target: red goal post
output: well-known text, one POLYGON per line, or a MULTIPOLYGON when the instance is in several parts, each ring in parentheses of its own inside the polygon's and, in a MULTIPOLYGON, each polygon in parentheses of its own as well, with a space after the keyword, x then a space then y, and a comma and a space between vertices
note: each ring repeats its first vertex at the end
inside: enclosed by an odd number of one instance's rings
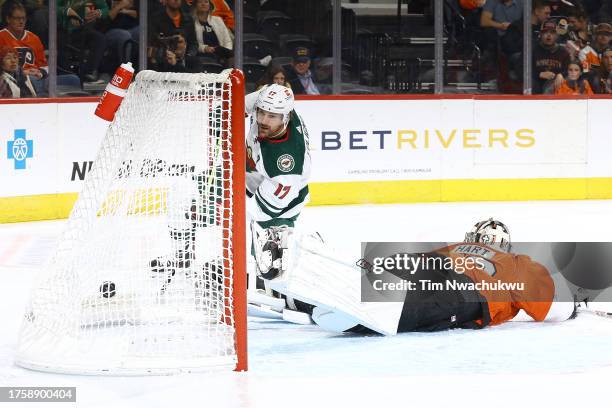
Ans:
POLYGON ((235 69, 230 74, 232 90, 232 125, 233 169, 245 170, 233 172, 233 194, 235 198, 241 197, 233 202, 234 214, 234 219, 232 235, 234 248, 244 249, 234 253, 234 278, 233 282, 234 288, 234 302, 233 306, 235 315, 236 344, 237 362, 235 371, 246 371, 248 367, 247 340, 247 289, 246 250, 247 246, 246 237, 246 186, 245 179, 246 165, 245 142, 245 78, 242 71, 235 69), (242 222, 236 222, 237 218, 242 222))

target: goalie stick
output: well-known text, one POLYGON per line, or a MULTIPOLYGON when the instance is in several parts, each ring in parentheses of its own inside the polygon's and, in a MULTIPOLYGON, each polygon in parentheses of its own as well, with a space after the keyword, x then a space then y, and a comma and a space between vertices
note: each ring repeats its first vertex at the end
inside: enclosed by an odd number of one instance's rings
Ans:
POLYGON ((612 319, 612 313, 598 310, 584 309, 583 311, 587 312, 587 313, 602 317, 608 318, 612 319))
POLYGON ((585 313, 592 315, 598 316, 600 317, 612 319, 612 312, 609 312, 601 310, 597 310, 591 309, 587 307, 581 308, 583 307, 578 307, 578 314, 585 313))

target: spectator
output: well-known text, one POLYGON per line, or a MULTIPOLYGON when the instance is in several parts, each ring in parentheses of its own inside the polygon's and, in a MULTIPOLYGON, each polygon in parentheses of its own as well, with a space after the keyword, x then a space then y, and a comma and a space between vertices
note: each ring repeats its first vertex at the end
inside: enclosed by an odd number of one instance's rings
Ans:
POLYGON ((551 14, 551 7, 547 0, 534 0, 532 7, 531 20, 532 31, 533 39, 537 40, 539 36, 541 26, 550 18, 551 14))
MULTIPOLYGON (((505 35, 501 37, 500 42, 502 52, 508 56, 510 74, 517 79, 522 78, 523 64, 522 65, 523 47, 523 37, 524 33, 523 26, 523 18, 512 23, 508 28, 505 35)), ((533 44, 537 42, 542 24, 549 19, 551 11, 550 6, 546 0, 533 0, 531 17, 532 35, 533 44)))
POLYGON ((600 53, 609 46, 612 38, 612 25, 608 23, 600 23, 595 27, 594 31, 594 35, 593 48, 600 53))
POLYGON ((190 16, 181 10, 182 0, 164 0, 165 4, 162 9, 151 17, 149 28, 149 42, 150 46, 148 51, 149 61, 152 67, 159 65, 167 65, 167 51, 175 53, 178 40, 177 35, 181 34, 186 43, 185 55, 183 59, 185 63, 186 69, 191 70, 193 63, 193 58, 197 54, 198 45, 195 38, 194 23, 190 16))
POLYGON ((2 46, 0 49, 0 98, 14 98, 35 97, 36 93, 30 81, 29 76, 23 74, 22 70, 19 66, 19 57, 17 52, 14 48, 7 46, 2 46))
POLYGON ((15 93, 19 93, 19 88, 14 77, 10 74, 18 68, 18 57, 14 49, 3 45, 0 49, 0 99, 13 98, 15 93))
POLYGON ((25 29, 26 23, 26 9, 21 3, 14 1, 10 1, 5 4, 4 21, 7 27, 0 31, 0 46, 8 46, 13 48, 20 53, 20 65, 22 66, 24 73, 37 79, 41 79, 47 76, 48 66, 42 43, 37 35, 25 29))
MULTIPOLYGON (((601 65, 597 51, 591 46, 592 40, 591 34, 594 29, 589 22, 588 17, 584 11, 580 8, 576 8, 568 18, 570 28, 565 46, 572 59, 578 59, 582 65, 583 73, 589 77, 590 82, 593 78, 591 67, 596 69, 601 65)), ((595 85, 592 81, 591 88, 595 85)))
POLYGON ((291 84, 294 94, 300 94, 319 95, 320 93, 318 88, 314 81, 312 73, 310 69, 311 63, 311 58, 310 49, 303 47, 296 48, 292 57, 292 65, 287 71, 288 77, 287 81, 291 84))
POLYGON ((288 88, 291 88, 291 84, 286 80, 287 76, 285 71, 281 65, 269 65, 264 75, 256 84, 258 90, 267 85, 273 84, 277 84, 282 85, 288 88))
POLYGON ((213 7, 212 15, 220 17, 223 21, 225 25, 229 30, 233 31, 235 22, 234 18, 234 14, 231 8, 225 0, 211 0, 213 7))
POLYGON ((594 79, 594 89, 596 93, 605 94, 612 94, 612 47, 609 47, 604 50, 601 55, 601 64, 600 69, 596 71, 596 75, 594 79))
MULTIPOLYGON (((19 58, 19 64, 24 74, 30 77, 31 82, 39 96, 45 94, 48 86, 48 64, 45 56, 44 47, 39 37, 35 34, 25 29, 27 20, 25 7, 20 3, 16 1, 10 1, 5 4, 3 16, 6 23, 6 28, 0 31, 0 46, 8 46, 13 48, 18 52, 19 58)), ((74 75, 58 75, 58 85, 80 88, 80 80, 74 75)))
POLYGON ((499 37, 503 36, 511 23, 522 19, 523 1, 521 0, 488 0, 483 7, 480 24, 484 28, 495 28, 499 37))
POLYGON ((563 80, 562 73, 567 71, 567 66, 570 59, 568 52, 557 43, 558 35, 556 30, 558 25, 553 21, 549 20, 542 25, 539 42, 534 48, 533 53, 534 74, 533 87, 534 93, 539 93, 552 94, 561 84, 563 80))
POLYGON ((174 39, 173 44, 168 46, 165 50, 165 54, 157 66, 157 70, 161 72, 187 72, 189 71, 187 63, 187 43, 185 34, 181 32, 177 32, 172 38, 174 39))
MULTIPOLYGON (((211 6, 211 13, 213 16, 217 16, 221 18, 227 28, 233 32, 235 23, 234 14, 229 4, 224 0, 210 0, 211 6)), ((183 9, 187 12, 194 6, 195 0, 185 0, 184 8, 183 9)), ((232 39, 233 41, 233 34, 232 39)))
MULTIPOLYGON (((482 9, 480 16, 480 25, 483 29, 480 40, 482 50, 484 63, 497 61, 499 39, 503 37, 510 26, 514 22, 522 20, 523 0, 487 0, 482 9)), ((510 54, 502 49, 503 53, 510 54)), ((522 31, 520 34, 522 39, 522 31)))
POLYGON ((194 0, 192 6, 191 11, 194 21, 194 29, 196 38, 198 45, 198 55, 201 56, 211 57, 227 66, 231 64, 227 60, 233 57, 233 47, 231 35, 228 29, 220 17, 212 15, 213 9, 210 0, 194 0))
POLYGON ((601 83, 601 75, 602 61, 600 57, 602 49, 607 49, 612 33, 612 25, 605 23, 600 24, 594 27, 590 23, 587 14, 580 8, 576 8, 569 17, 570 27, 570 39, 566 42, 566 47, 572 58, 578 58, 582 65, 583 71, 590 83, 591 87, 595 92, 599 93, 605 83, 601 83))
POLYGON ((112 0, 110 9, 108 14, 109 20, 108 25, 108 29, 105 34, 107 42, 109 48, 114 51, 121 62, 127 62, 132 60, 133 54, 133 44, 139 42, 139 20, 138 16, 139 0, 112 0))
POLYGON ((99 70, 106 47, 106 37, 99 29, 100 25, 104 19, 108 18, 108 6, 105 0, 58 0, 58 23, 63 30, 68 34, 69 42, 82 50, 87 50, 83 54, 81 61, 81 77, 85 83, 95 83, 99 82, 99 70))
POLYGON ((591 38, 592 27, 589 21, 588 16, 582 8, 576 7, 568 17, 568 21, 570 30, 569 36, 571 41, 575 42, 577 46, 581 48, 585 45, 590 42, 591 38))
POLYGON ((582 74, 582 66, 579 60, 573 60, 568 63, 567 70, 566 79, 562 81, 561 85, 555 90, 555 95, 592 95, 593 92, 587 80, 581 78, 582 74))

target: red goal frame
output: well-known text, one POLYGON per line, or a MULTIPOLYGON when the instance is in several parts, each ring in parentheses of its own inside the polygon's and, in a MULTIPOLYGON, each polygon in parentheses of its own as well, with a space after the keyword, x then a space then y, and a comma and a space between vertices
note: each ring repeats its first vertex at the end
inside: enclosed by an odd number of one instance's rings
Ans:
MULTIPOLYGON (((248 367, 247 346, 247 287, 246 254, 247 249, 246 234, 246 193, 245 177, 246 165, 245 142, 245 79, 242 71, 234 69, 230 75, 231 85, 231 150, 232 173, 231 178, 232 182, 231 197, 229 188, 224 188, 224 203, 225 213, 223 217, 224 223, 228 223, 231 218, 231 241, 228 235, 229 228, 223 227, 224 235, 225 249, 228 253, 224 255, 225 262, 229 264, 229 254, 233 252, 232 306, 234 319, 235 339, 235 347, 237 359, 235 371, 246 371, 248 367), (230 215, 230 208, 234 210, 230 215)), ((229 272, 229 265, 225 265, 225 270, 229 272)), ((223 152, 229 152, 230 150, 224 148, 223 152)), ((228 176, 223 180, 229 180, 228 176)))

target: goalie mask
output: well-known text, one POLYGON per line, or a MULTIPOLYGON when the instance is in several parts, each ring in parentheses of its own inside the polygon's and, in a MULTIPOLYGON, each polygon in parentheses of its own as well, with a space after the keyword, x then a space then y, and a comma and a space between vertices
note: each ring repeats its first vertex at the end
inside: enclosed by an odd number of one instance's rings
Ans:
POLYGON ((511 245, 509 230, 506 225, 499 221, 489 218, 488 220, 477 222, 470 232, 466 233, 464 242, 469 243, 480 243, 497 247, 505 252, 509 252, 511 245))
POLYGON ((284 125, 283 130, 287 127, 289 120, 291 111, 294 109, 294 96, 292 90, 279 84, 272 84, 263 89, 259 94, 255 106, 258 109, 272 113, 281 114, 283 117, 283 123, 284 125))

